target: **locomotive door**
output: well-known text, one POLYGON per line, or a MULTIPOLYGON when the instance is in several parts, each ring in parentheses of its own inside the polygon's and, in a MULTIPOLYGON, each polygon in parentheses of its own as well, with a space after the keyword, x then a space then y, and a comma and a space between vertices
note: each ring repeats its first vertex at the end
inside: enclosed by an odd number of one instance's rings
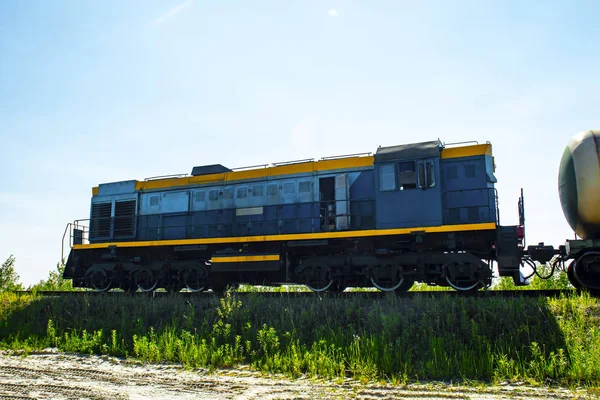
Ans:
POLYGON ((336 217, 335 222, 336 230, 345 230, 350 228, 350 209, 349 202, 350 198, 349 189, 349 183, 348 174, 341 174, 335 177, 335 203, 336 217))
POLYGON ((398 179, 399 189, 396 215, 398 226, 428 226, 441 224, 441 195, 440 186, 436 184, 436 175, 440 176, 436 171, 436 165, 433 159, 424 159, 426 160, 408 161, 402 161, 398 163, 398 179))

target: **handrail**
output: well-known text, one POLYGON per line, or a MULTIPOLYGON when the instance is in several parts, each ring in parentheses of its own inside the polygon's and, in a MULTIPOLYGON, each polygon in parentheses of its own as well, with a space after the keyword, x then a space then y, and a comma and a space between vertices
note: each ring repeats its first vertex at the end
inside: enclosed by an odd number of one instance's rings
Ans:
MULTIPOLYGON (((71 226, 81 226, 87 236, 85 242, 89 243, 95 241, 115 241, 130 240, 134 238, 147 237, 144 233, 160 231, 165 232, 180 229, 184 229, 182 238, 198 237, 190 233, 195 229, 200 228, 204 229, 205 234, 199 237, 222 237, 221 232, 231 232, 226 236, 242 236, 248 233, 236 233, 239 224, 245 225, 249 223, 254 225, 261 224, 261 231, 270 229, 267 225, 274 226, 277 233, 273 232, 272 234, 281 234, 282 224, 296 221, 298 229, 301 221, 313 221, 310 232, 329 231, 325 226, 329 226, 328 218, 347 217, 351 219, 358 217, 371 219, 354 228, 349 227, 346 229, 374 229, 374 208, 371 213, 360 212, 351 214, 349 206, 344 213, 327 214, 327 205, 342 201, 350 201, 350 199, 340 200, 315 201, 300 203, 274 205, 276 209, 274 218, 267 220, 238 222, 234 212, 228 220, 217 223, 204 223, 194 224, 189 219, 179 224, 168 226, 160 224, 147 225, 143 228, 140 227, 141 219, 152 215, 142 215, 114 217, 93 218, 95 229, 88 231, 83 223, 92 221, 88 219, 76 220, 71 226), (281 211, 281 206, 295 206, 300 204, 312 206, 312 215, 300 217, 296 216, 284 217, 281 211), (112 221, 134 217, 136 221, 133 236, 129 228, 117 229, 112 221), (208 236, 206 234, 211 227, 216 229, 217 234, 208 236), (104 222, 112 222, 107 225, 113 228, 97 229, 104 222)), ((171 216, 181 215, 190 215, 196 212, 221 212, 227 210, 234 211, 236 208, 170 213, 171 216)), ((352 202, 375 203, 371 197, 363 199, 352 199, 352 202)), ((161 240, 165 237, 161 235, 157 240, 161 240)), ((250 206, 237 208, 255 208, 250 206)), ((299 233, 309 231, 303 230, 299 233)))
MULTIPOLYGON (((71 225, 71 223, 68 223, 65 228, 62 239, 61 250, 61 260, 64 260, 64 249, 65 239, 68 229, 70 233, 71 225)), ((71 234, 69 234, 69 247, 72 248, 71 243, 71 234)))
POLYGON ((321 160, 331 160, 347 158, 356 158, 362 156, 370 156, 374 153, 370 152, 364 152, 362 153, 358 153, 343 155, 324 157, 322 157, 321 160))
POLYGON ((144 179, 144 181, 157 180, 171 178, 179 178, 186 177, 189 175, 187 174, 169 174, 171 175, 166 175, 150 177, 144 179))
POLYGON ((282 162, 272 163, 273 166, 279 166, 286 165, 303 163, 314 162, 314 158, 310 158, 312 159, 304 159, 300 160, 288 161, 282 162))
POLYGON ((477 141, 464 141, 462 142, 457 142, 447 143, 443 143, 444 147, 456 145, 466 144, 471 143, 475 143, 473 144, 479 145, 479 142, 477 141))
POLYGON ((241 170, 252 169, 257 168, 255 169, 261 168, 265 168, 270 164, 261 164, 259 165, 246 166, 242 167, 231 168, 232 171, 237 171, 241 170))

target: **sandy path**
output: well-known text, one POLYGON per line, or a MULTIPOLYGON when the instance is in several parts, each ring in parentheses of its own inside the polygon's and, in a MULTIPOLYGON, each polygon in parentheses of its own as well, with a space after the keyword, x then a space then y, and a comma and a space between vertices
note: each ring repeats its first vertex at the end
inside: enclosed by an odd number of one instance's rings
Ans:
POLYGON ((441 384, 429 385, 411 385, 402 387, 387 385, 363 385, 350 381, 344 383, 320 382, 309 379, 290 380, 280 377, 266 377, 251 371, 240 369, 210 373, 206 371, 186 371, 177 365, 144 365, 110 357, 68 355, 49 350, 24 357, 0 352, 0 399, 218 399, 345 399, 349 398, 370 399, 414 398, 425 399, 474 399, 541 398, 557 399, 586 398, 582 392, 575 393, 565 389, 538 389, 521 386, 503 386, 484 388, 458 387, 441 384))

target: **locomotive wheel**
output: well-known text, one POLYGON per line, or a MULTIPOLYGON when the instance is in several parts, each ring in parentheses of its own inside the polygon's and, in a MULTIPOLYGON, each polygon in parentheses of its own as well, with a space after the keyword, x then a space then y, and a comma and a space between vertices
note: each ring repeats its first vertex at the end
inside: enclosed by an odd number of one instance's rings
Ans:
POLYGON ((471 271, 468 271, 472 268, 477 268, 473 264, 467 263, 451 263, 446 266, 447 273, 445 278, 448 285, 458 291, 467 293, 477 291, 481 286, 480 280, 471 277, 472 275, 471 271))
POLYGON ((403 292, 408 290, 412 287, 414 280, 404 277, 399 266, 391 264, 387 264, 383 265, 376 265, 370 268, 369 267, 371 282, 374 287, 384 292, 403 292))
POLYGON ((90 271, 86 274, 87 278, 86 279, 92 289, 96 292, 105 292, 111 289, 112 285, 112 279, 108 278, 106 271, 101 269, 98 269, 90 271))
POLYGON ((329 266, 319 263, 307 266, 303 268, 301 273, 304 277, 304 284, 312 291, 317 293, 327 291, 334 284, 334 280, 331 276, 329 266))
POLYGON ((181 275, 183 279, 183 286, 187 289, 193 292, 200 292, 205 291, 208 287, 208 269, 204 266, 200 266, 199 268, 191 269, 184 270, 181 275))
POLYGON ((142 269, 134 271, 133 276, 136 287, 142 292, 152 292, 157 288, 158 284, 158 279, 153 272, 149 269, 142 269))

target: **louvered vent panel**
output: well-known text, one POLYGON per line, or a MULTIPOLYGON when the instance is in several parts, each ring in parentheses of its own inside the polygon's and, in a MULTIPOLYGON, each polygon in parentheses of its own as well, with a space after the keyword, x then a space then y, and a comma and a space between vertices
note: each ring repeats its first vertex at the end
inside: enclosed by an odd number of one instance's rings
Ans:
POLYGON ((111 213, 112 207, 112 203, 96 203, 92 205, 92 209, 90 225, 90 239, 103 238, 108 238, 110 235, 111 213))
POLYGON ((115 237, 123 237, 132 236, 134 233, 135 220, 136 202, 135 200, 129 200, 125 201, 117 201, 115 205, 115 211, 114 234, 115 237))

